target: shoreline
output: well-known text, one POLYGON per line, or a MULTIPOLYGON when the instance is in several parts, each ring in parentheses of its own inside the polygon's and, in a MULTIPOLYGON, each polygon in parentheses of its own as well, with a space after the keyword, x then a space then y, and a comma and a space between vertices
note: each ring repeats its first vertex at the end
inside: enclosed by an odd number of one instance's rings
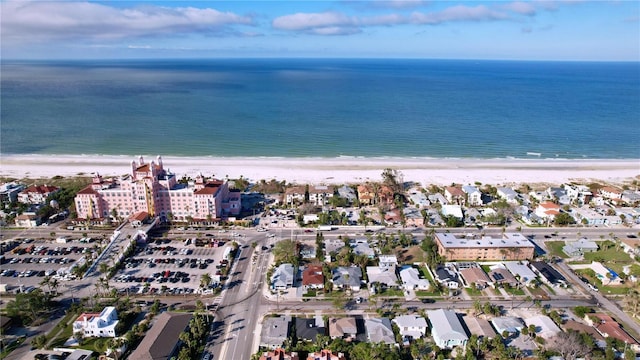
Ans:
MULTIPOLYGON (((411 181, 426 185, 472 184, 478 182, 483 184, 504 185, 527 183, 538 183, 559 184, 570 181, 581 182, 601 181, 614 184, 628 183, 640 177, 640 159, 570 159, 524 158, 475 159, 467 158, 364 157, 310 158, 256 157, 162 156, 164 167, 180 178, 184 175, 192 177, 198 173, 219 178, 237 178, 241 176, 252 182, 274 179, 294 184, 347 184, 382 180, 381 173, 386 168, 396 169, 402 173, 404 181, 411 181)), ((139 156, 117 155, 11 155, 0 156, 0 176, 19 178, 43 178, 57 176, 77 176, 81 174, 89 175, 98 172, 104 176, 117 176, 130 172, 130 163, 139 156)), ((155 161, 156 156, 144 155, 145 162, 155 161)))

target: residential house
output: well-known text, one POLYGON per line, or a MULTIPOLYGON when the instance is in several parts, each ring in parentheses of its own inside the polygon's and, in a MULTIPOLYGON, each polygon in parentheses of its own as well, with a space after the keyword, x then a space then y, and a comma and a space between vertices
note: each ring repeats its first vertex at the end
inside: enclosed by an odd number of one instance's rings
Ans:
POLYGON ((148 331, 136 349, 128 357, 129 360, 167 360, 177 355, 181 342, 179 339, 179 334, 186 330, 193 315, 189 313, 176 313, 164 312, 157 316, 152 326, 148 331))
POLYGON ((149 218, 149 214, 143 211, 135 214, 130 217, 129 220, 133 228, 134 227, 139 227, 146 223, 149 218))
POLYGON ((378 256, 379 262, 379 267, 384 268, 392 268, 394 271, 398 264, 398 261, 396 255, 380 255, 378 256))
POLYGON ((318 214, 304 214, 303 217, 303 222, 304 224, 315 223, 319 221, 319 217, 318 214))
POLYGON ((346 340, 351 341, 355 340, 358 333, 356 318, 352 317, 344 317, 342 318, 329 318, 328 322, 329 324, 329 335, 332 339, 341 338, 346 340))
POLYGON ((483 236, 479 238, 462 236, 451 233, 435 233, 435 240, 438 247, 438 253, 448 261, 457 260, 521 260, 530 259, 534 256, 535 246, 525 237, 519 233, 504 233, 501 238, 495 238, 488 236, 483 236))
POLYGON ((110 306, 105 308, 99 313, 84 313, 79 316, 73 324, 73 333, 82 333, 84 337, 116 337, 115 328, 119 321, 115 307, 110 306))
POLYGON ((502 334, 506 332, 511 335, 518 334, 525 326, 525 325, 520 318, 512 317, 503 317, 496 317, 490 320, 498 334, 502 334))
POLYGON ((571 268, 576 270, 583 269, 589 269, 593 270, 596 276, 600 281, 603 285, 612 286, 621 285, 623 282, 617 273, 609 268, 605 267, 602 263, 594 261, 590 264, 574 264, 570 265, 571 268))
POLYGON ((354 255, 365 255, 372 260, 375 256, 375 252, 370 246, 367 240, 368 239, 352 239, 354 240, 350 240, 350 245, 353 250, 354 255))
POLYGON ((338 267, 332 270, 332 281, 334 289, 349 289, 352 291, 359 291, 362 283, 362 272, 360 267, 354 266, 349 267, 338 267))
POLYGON ((583 206, 583 207, 571 209, 571 213, 573 218, 579 224, 583 224, 591 226, 601 226, 606 225, 607 221, 607 217, 593 210, 588 206, 583 206))
POLYGON ((330 254, 339 252, 345 245, 345 242, 341 239, 324 239, 325 256, 330 256, 330 254))
POLYGON ((452 216, 458 219, 463 219, 464 217, 461 206, 459 205, 442 205, 441 210, 442 215, 446 217, 448 216, 452 216))
POLYGON ((481 338, 493 339, 497 334, 489 322, 489 321, 482 318, 469 316, 465 316, 463 319, 468 329, 470 334, 474 334, 481 338))
POLYGON ((352 204, 357 200, 357 196, 355 191, 352 187, 345 185, 343 185, 343 186, 337 189, 338 195, 342 198, 346 199, 348 204, 352 204))
POLYGON ((428 280, 420 277, 419 271, 410 265, 406 265, 401 268, 399 274, 404 286, 405 290, 409 291, 412 290, 427 290, 430 288, 430 284, 428 280))
POLYGON ((560 187, 549 187, 547 190, 547 197, 551 199, 555 199, 560 205, 568 205, 571 203, 571 199, 568 195, 566 190, 564 188, 560 187))
POLYGON ((576 203, 580 206, 587 204, 591 201, 593 195, 589 188, 583 185, 579 185, 565 184, 564 188, 568 197, 569 197, 571 201, 576 203))
POLYGON ((378 191, 379 204, 384 204, 390 206, 394 206, 395 198, 395 194, 392 188, 386 185, 381 185, 378 191))
POLYGON ((5 183, 0 186, 0 203, 4 204, 5 203, 9 203, 16 202, 18 198, 19 193, 25 189, 24 185, 13 182, 5 183))
POLYGON ((302 284, 305 290, 312 289, 324 289, 324 279, 323 270, 322 266, 316 265, 308 265, 302 273, 302 284))
POLYGON ((430 194, 428 195, 428 199, 431 204, 440 203, 441 205, 445 205, 449 204, 448 200, 443 195, 439 193, 434 193, 436 194, 430 194))
POLYGON ((377 197, 374 186, 369 183, 364 184, 357 185, 358 198, 360 205, 364 206, 375 205, 377 197))
POLYGON ((260 356, 259 360, 300 360, 297 352, 287 352, 281 348, 277 348, 273 350, 265 352, 260 356))
POLYGON ((404 209, 403 210, 399 209, 396 209, 398 208, 387 211, 384 215, 384 219, 387 225, 393 225, 400 224, 402 220, 401 213, 404 209))
POLYGON ((42 223, 40 218, 36 213, 32 212, 26 212, 17 216, 16 216, 14 220, 16 227, 25 228, 34 228, 38 226, 42 223))
POLYGON ((466 205, 466 195, 464 191, 459 187, 453 186, 445 187, 444 196, 449 204, 466 205))
POLYGON ((625 203, 631 205, 635 205, 639 203, 640 203, 640 192, 638 191, 628 190, 624 190, 622 191, 621 200, 625 203))
POLYGON ((306 341, 313 342, 317 341, 318 335, 325 335, 326 330, 325 325, 323 319, 319 315, 314 318, 296 318, 295 321, 296 336, 299 341, 306 341))
POLYGON ((604 337, 612 337, 632 346, 636 347, 638 346, 638 342, 622 328, 620 324, 609 315, 601 313, 596 313, 594 314, 587 314, 585 317, 586 322, 591 325, 604 337))
POLYGON ((541 261, 530 262, 534 272, 540 275, 542 280, 547 283, 553 286, 559 286, 566 287, 567 283, 565 278, 556 270, 549 264, 545 262, 541 261))
POLYGON ((406 208, 402 209, 404 215, 405 221, 405 225, 408 227, 424 227, 424 218, 422 214, 418 209, 408 207, 404 207, 406 208))
POLYGON ((311 353, 308 354, 307 360, 346 360, 346 357, 344 353, 339 353, 335 354, 330 350, 326 349, 322 349, 322 350, 317 352, 311 353))
POLYGON ((494 285, 506 286, 515 287, 518 285, 518 281, 516 279, 507 269, 502 266, 504 265, 497 265, 499 266, 494 266, 488 274, 490 278, 494 285))
POLYGON ((443 348, 450 349, 457 346, 464 347, 468 340, 465 330, 455 311, 451 310, 437 309, 439 310, 428 310, 427 315, 432 329, 431 333, 435 343, 438 347, 443 348))
POLYGON ((560 206, 551 202, 547 201, 539 204, 535 210, 535 214, 539 217, 548 221, 553 221, 556 215, 560 214, 560 206))
POLYGON ((25 189, 18 194, 17 200, 22 203, 27 204, 44 204, 49 196, 61 190, 55 186, 50 186, 46 185, 36 185, 30 186, 25 189))
POLYGON ((370 266, 366 267, 366 271, 368 279, 368 283, 372 286, 376 283, 380 284, 384 288, 397 288, 399 285, 397 276, 395 271, 395 267, 388 267, 370 266))
POLYGON ((423 209, 429 207, 431 203, 428 198, 423 192, 415 190, 413 190, 409 192, 409 197, 408 195, 409 200, 415 207, 419 209, 423 209))
POLYGON ((316 253, 317 249, 316 246, 310 244, 304 243, 303 242, 300 246, 300 256, 304 259, 308 260, 315 259, 317 254, 316 253))
POLYGON ((395 344, 395 338, 393 330, 391 325, 391 321, 387 318, 370 318, 365 320, 365 328, 367 339, 370 343, 376 343, 395 344))
POLYGON ((506 261, 502 263, 510 273, 521 283, 528 286, 537 278, 536 274, 529 268, 527 261, 506 261))
POLYGON ((550 317, 543 315, 535 315, 537 316, 528 317, 524 318, 525 324, 529 327, 533 325, 534 326, 536 335, 546 340, 551 339, 563 331, 553 322, 553 321, 550 317))
POLYGON ((594 252, 598 250, 598 246, 596 242, 586 238, 582 238, 576 241, 565 241, 565 245, 563 248, 563 252, 571 257, 576 257, 584 255, 584 253, 594 252))
POLYGON ((478 267, 471 267, 459 271, 460 274, 466 287, 474 286, 478 289, 483 289, 489 285, 492 282, 482 268, 478 267))
POLYGON ((444 286, 450 289, 458 289, 459 285, 457 274, 452 270, 442 265, 438 265, 435 271, 435 280, 444 286))
POLYGON ((518 203, 519 194, 513 189, 512 188, 504 187, 498 187, 497 190, 497 196, 501 199, 505 200, 507 203, 514 204, 518 203))
POLYGON ((462 187, 462 191, 466 194, 466 198, 467 200, 466 204, 470 206, 479 206, 483 205, 482 197, 482 193, 479 191, 477 187, 469 185, 467 185, 462 187))
POLYGON ((416 339, 425 336, 427 328, 427 323, 424 317, 416 315, 402 315, 394 318, 392 321, 394 323, 398 326, 400 334, 403 338, 416 339))
POLYGON ((565 331, 573 330, 574 331, 587 333, 591 338, 595 340, 597 344, 604 344, 604 338, 593 326, 585 324, 584 323, 569 319, 565 321, 562 325, 565 331))
POLYGON ((285 290, 293 286, 295 274, 295 270, 293 264, 284 263, 286 264, 282 264, 276 268, 271 278, 271 285, 272 289, 277 290, 285 290))
POLYGON ((285 341, 289 337, 290 331, 290 326, 291 318, 288 316, 283 316, 281 317, 266 317, 263 324, 262 329, 260 344, 261 347, 265 347, 271 349, 282 347, 285 341))
POLYGON ((607 199, 614 200, 623 198, 622 197, 622 190, 615 187, 609 186, 605 186, 599 190, 601 196, 607 199))
POLYGON ((333 196, 334 190, 332 186, 326 186, 321 185, 317 186, 294 186, 286 189, 285 194, 285 203, 291 205, 304 203, 308 194, 308 203, 310 203, 319 206, 323 206, 327 204, 329 199, 333 196))

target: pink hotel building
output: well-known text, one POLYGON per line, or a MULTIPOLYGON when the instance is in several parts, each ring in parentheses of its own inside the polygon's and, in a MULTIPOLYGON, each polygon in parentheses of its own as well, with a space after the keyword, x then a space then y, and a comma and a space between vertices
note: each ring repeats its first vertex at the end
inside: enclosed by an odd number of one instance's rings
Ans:
POLYGON ((131 173, 116 179, 103 179, 98 173, 93 179, 92 184, 79 191, 75 199, 76 212, 79 219, 103 219, 111 215, 113 209, 117 212, 119 217, 127 218, 139 212, 146 212, 152 217, 158 216, 162 219, 168 219, 170 213, 174 220, 184 220, 190 217, 195 220, 221 219, 239 214, 241 209, 241 196, 238 190, 230 190, 227 183, 220 180, 213 180, 205 182, 202 175, 198 175, 195 180, 188 183, 179 183, 174 174, 164 169, 161 157, 158 155, 156 162, 145 163, 141 156, 139 162, 131 161, 131 173))

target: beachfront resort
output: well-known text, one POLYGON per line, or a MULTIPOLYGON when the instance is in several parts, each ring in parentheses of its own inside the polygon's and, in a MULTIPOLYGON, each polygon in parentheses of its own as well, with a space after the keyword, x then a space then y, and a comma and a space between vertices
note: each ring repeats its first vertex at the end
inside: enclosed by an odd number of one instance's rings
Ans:
POLYGON ((337 184, 290 184, 280 181, 205 177, 201 173, 175 174, 165 168, 161 156, 148 163, 141 157, 127 165, 128 173, 121 176, 58 177, 44 180, 12 179, 0 188, 3 205, 2 281, 4 341, 19 346, 26 338, 14 335, 14 330, 51 321, 63 324, 29 337, 32 349, 19 358, 99 356, 103 359, 365 359, 502 358, 573 359, 583 357, 610 359, 636 356, 640 327, 635 320, 639 307, 640 194, 635 178, 622 183, 498 184, 471 183, 442 186, 405 179, 400 172, 381 168, 380 180, 337 184), (35 299, 43 305, 32 309, 35 299), (66 316, 55 310, 65 308, 66 316))

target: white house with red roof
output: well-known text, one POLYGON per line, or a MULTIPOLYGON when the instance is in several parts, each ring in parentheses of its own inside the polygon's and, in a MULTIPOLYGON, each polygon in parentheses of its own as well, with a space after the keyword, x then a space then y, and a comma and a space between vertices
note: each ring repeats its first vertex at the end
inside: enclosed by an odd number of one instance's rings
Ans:
POLYGON ((611 186, 605 186, 599 190, 602 197, 613 200, 616 199, 621 199, 622 195, 622 190, 619 189, 611 186))
POLYGON ((45 184, 46 185, 34 185, 29 187, 25 189, 19 193, 17 198, 19 202, 27 204, 43 204, 46 200, 48 196, 61 190, 59 188, 54 186, 50 186, 45 184))
POLYGON ((106 307, 99 313, 83 313, 73 322, 73 333, 82 333, 86 337, 116 337, 115 328, 119 321, 115 307, 106 307))
POLYGON ((552 202, 547 201, 539 204, 534 213, 539 217, 545 219, 549 219, 554 220, 555 216, 559 214, 561 209, 559 205, 552 202))

